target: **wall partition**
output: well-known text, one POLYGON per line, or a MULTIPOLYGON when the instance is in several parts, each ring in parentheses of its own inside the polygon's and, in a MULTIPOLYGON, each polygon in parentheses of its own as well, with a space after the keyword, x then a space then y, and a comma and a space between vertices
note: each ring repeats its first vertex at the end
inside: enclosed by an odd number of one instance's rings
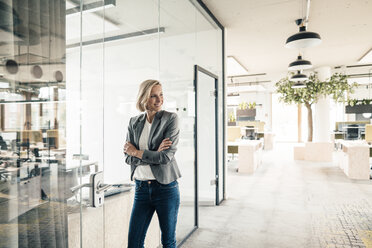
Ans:
MULTIPOLYGON (((177 113, 180 121, 180 139, 176 156, 182 175, 179 181, 181 200, 177 230, 177 241, 180 245, 197 227, 197 214, 195 154, 196 150, 195 129, 196 125, 195 100, 197 93, 194 84, 194 65, 199 65, 218 77, 216 115, 214 119, 207 116, 198 125, 217 127, 216 138, 218 147, 209 147, 217 150, 219 174, 215 175, 217 205, 224 199, 225 168, 224 163, 224 71, 223 28, 201 1, 193 0, 66 0, 39 1, 1 0, 0 5, 0 131, 0 247, 125 247, 133 194, 130 184, 130 166, 125 164, 122 150, 130 117, 140 114, 134 107, 139 84, 146 79, 159 79, 163 86, 164 96, 164 109, 177 113), (109 186, 106 191, 100 189, 109 186)), ((145 247, 157 247, 160 243, 158 230, 150 228, 145 247)))

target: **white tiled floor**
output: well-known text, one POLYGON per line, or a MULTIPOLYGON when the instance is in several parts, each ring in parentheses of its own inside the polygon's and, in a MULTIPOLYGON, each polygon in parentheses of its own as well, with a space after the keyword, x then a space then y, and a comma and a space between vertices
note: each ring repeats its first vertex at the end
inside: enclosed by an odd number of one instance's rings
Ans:
POLYGON ((228 181, 228 200, 218 207, 208 207, 200 209, 200 227, 183 246, 189 248, 220 247, 351 247, 372 247, 372 181, 358 181, 348 179, 339 168, 331 163, 316 163, 293 160, 292 144, 277 143, 273 151, 263 152, 263 163, 254 175, 240 175, 233 170, 229 170, 228 181))

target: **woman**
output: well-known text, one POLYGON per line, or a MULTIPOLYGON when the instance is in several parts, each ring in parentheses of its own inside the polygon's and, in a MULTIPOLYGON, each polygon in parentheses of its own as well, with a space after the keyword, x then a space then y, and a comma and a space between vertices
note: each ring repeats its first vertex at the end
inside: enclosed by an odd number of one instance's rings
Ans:
POLYGON ((176 247, 176 227, 180 198, 177 179, 181 176, 174 156, 179 137, 178 118, 176 114, 162 110, 163 100, 163 94, 160 82, 153 80, 146 80, 140 86, 138 94, 136 108, 143 113, 130 119, 126 143, 124 146, 124 152, 126 156, 126 163, 131 165, 131 179, 135 178, 136 188, 129 229, 128 240, 128 248, 132 248, 144 247, 144 242, 147 230, 155 210, 157 212, 161 231, 161 238, 163 247, 168 248, 176 247))

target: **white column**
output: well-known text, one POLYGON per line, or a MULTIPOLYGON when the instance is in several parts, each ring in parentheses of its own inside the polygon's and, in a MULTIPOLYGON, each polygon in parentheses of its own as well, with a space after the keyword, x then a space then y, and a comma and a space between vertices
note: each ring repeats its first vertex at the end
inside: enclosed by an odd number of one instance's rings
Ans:
MULTIPOLYGON (((313 130, 314 134, 313 139, 314 142, 329 142, 330 140, 331 129, 330 126, 330 96, 321 96, 317 103, 315 104, 315 108, 313 122, 314 120, 313 130)), ((329 66, 326 66, 315 69, 318 74, 318 78, 322 81, 328 80, 331 76, 331 69, 329 66)))

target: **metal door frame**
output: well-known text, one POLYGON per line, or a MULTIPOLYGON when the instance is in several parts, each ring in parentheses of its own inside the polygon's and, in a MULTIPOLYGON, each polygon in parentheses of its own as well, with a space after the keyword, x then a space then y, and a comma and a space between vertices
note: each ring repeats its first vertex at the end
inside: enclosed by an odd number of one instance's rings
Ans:
POLYGON ((219 143, 218 126, 219 128, 218 115, 218 76, 210 72, 202 67, 198 65, 194 65, 194 78, 195 100, 195 120, 194 131, 195 139, 194 137, 195 145, 195 164, 194 168, 195 178, 195 226, 197 227, 199 226, 198 217, 198 207, 199 209, 198 202, 198 196, 199 198, 198 189, 199 189, 198 184, 198 160, 197 143, 198 133, 197 128, 198 120, 197 116, 198 106, 197 88, 198 82, 198 73, 203 73, 208 76, 214 79, 215 103, 215 113, 214 111, 215 119, 215 139, 216 137, 215 146, 215 178, 216 182, 215 187, 216 187, 215 204, 219 205, 220 201, 219 200, 219 151, 218 147, 219 143))

